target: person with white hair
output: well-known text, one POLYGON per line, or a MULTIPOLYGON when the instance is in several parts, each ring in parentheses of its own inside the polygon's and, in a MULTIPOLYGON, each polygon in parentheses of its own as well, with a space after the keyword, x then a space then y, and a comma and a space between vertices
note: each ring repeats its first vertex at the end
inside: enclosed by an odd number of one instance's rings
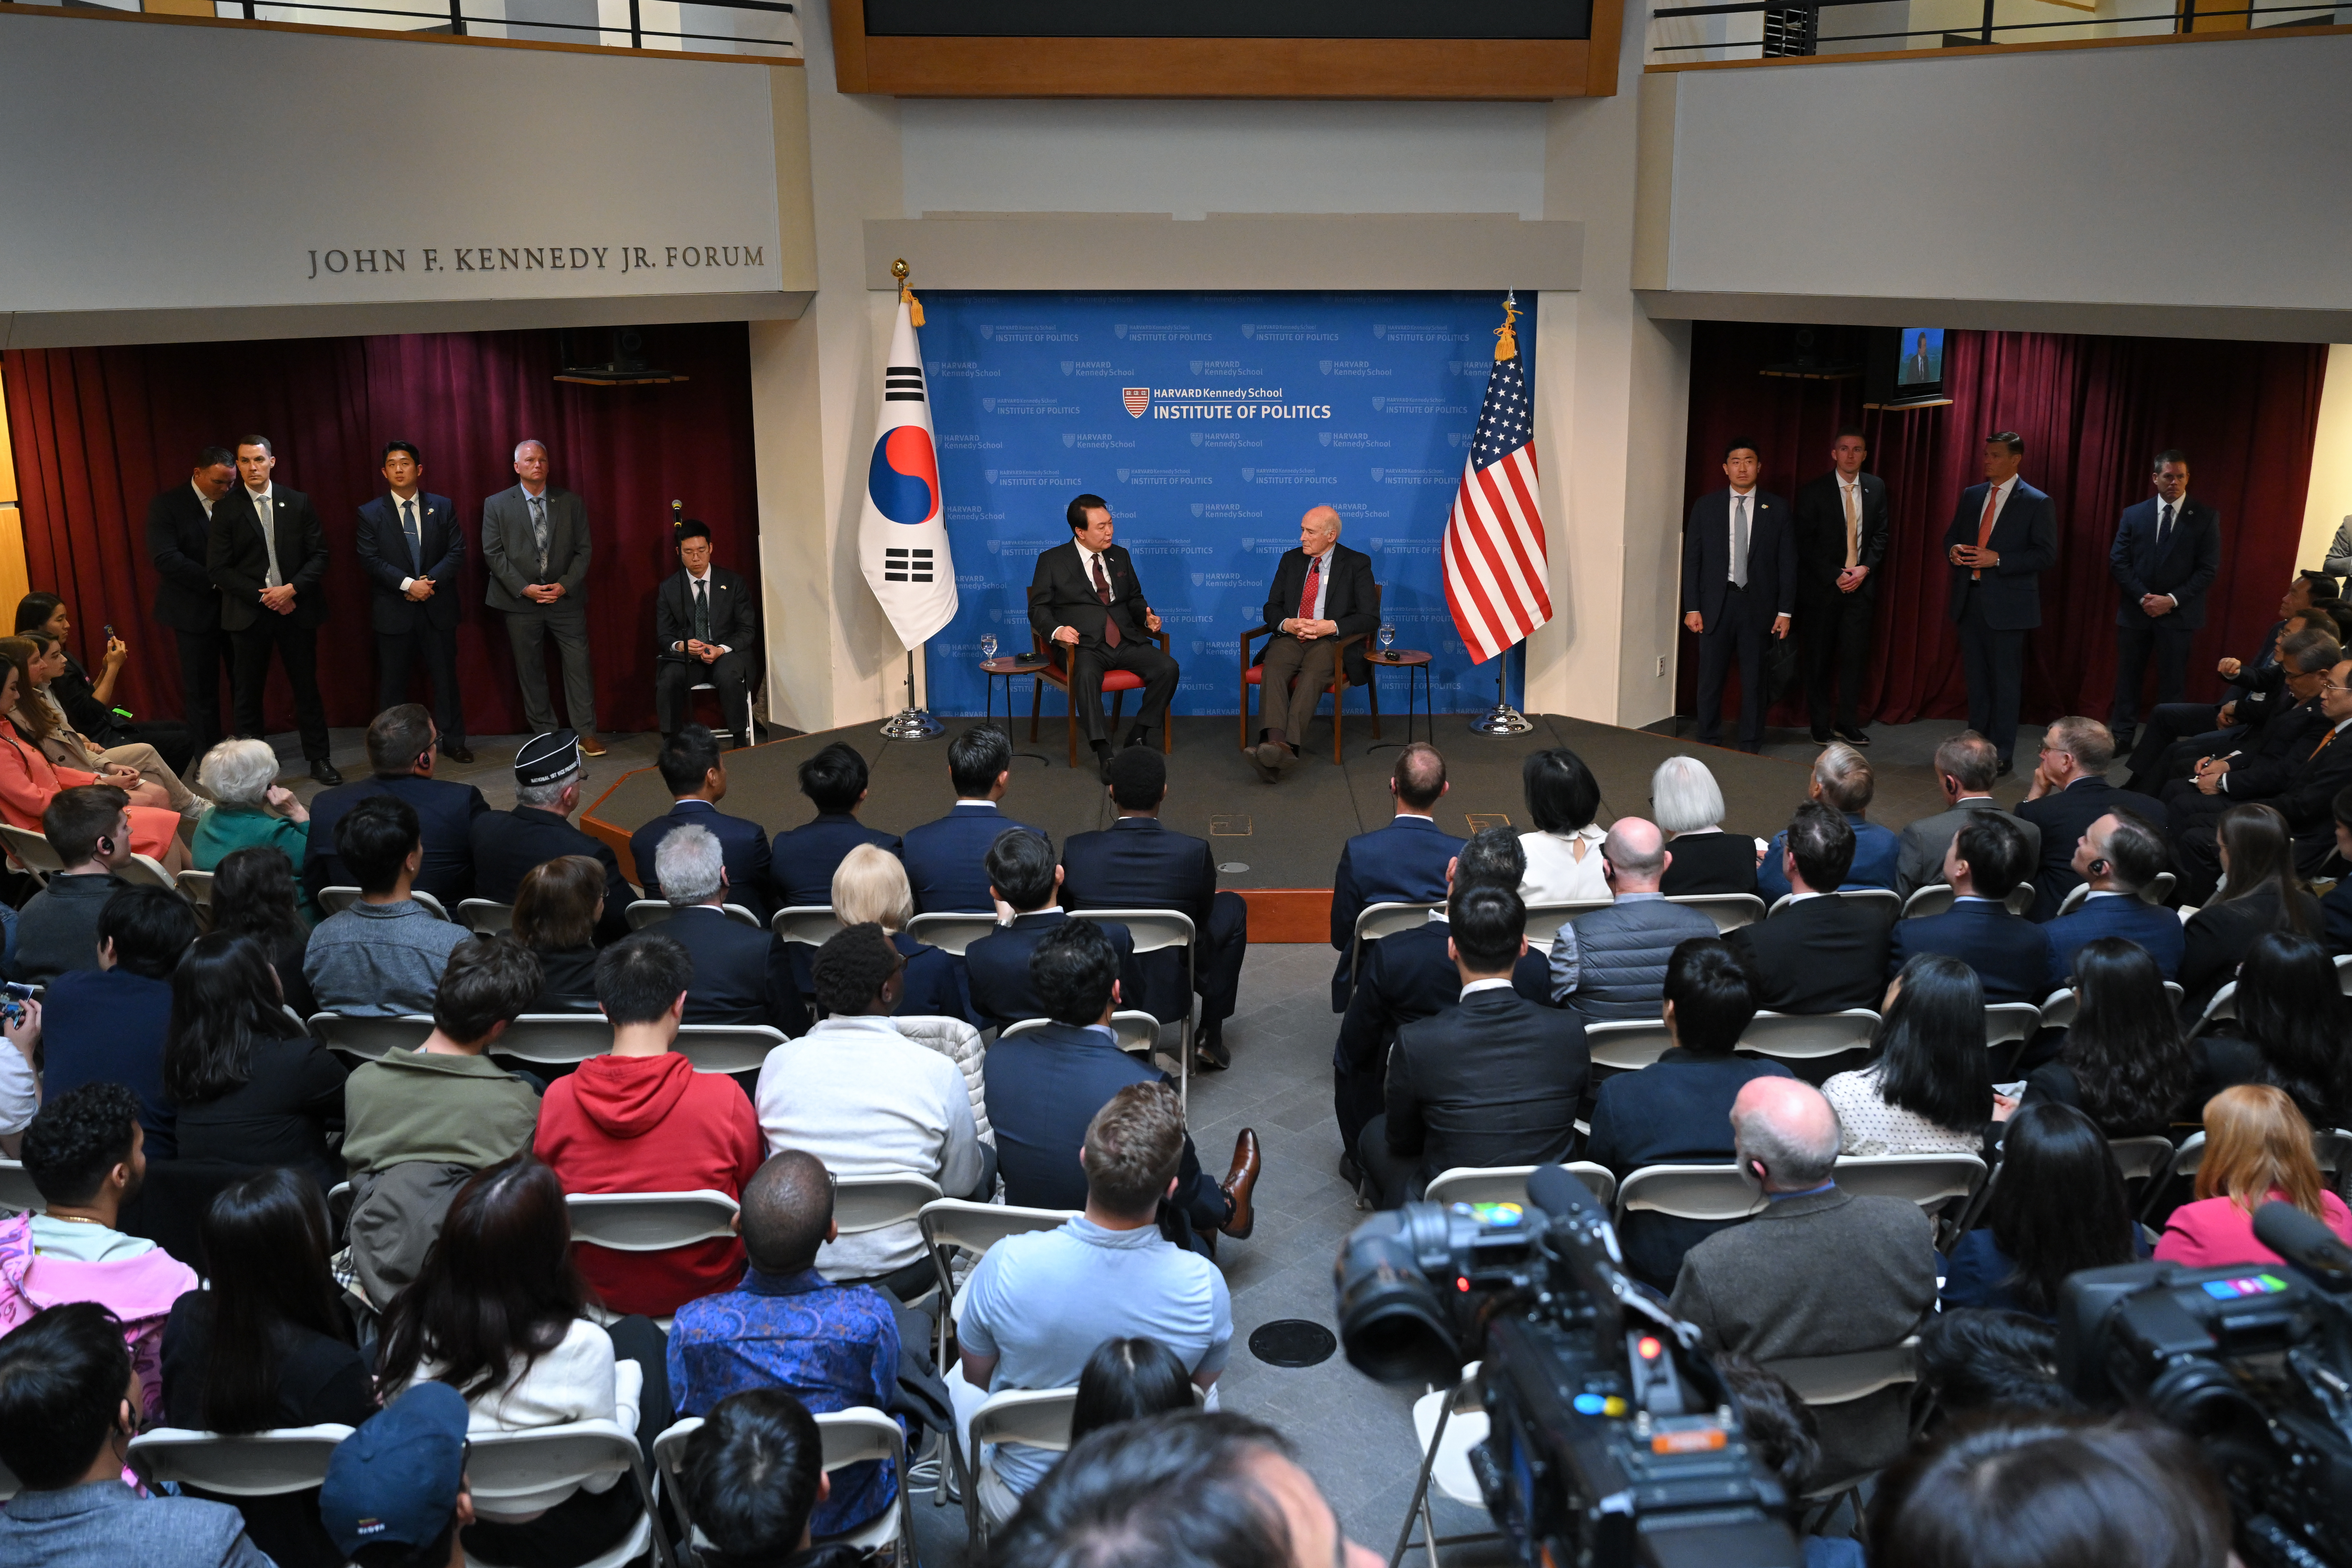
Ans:
POLYGON ((191 841, 191 866, 198 871, 212 872, 226 856, 239 849, 264 844, 281 849, 292 866, 300 867, 308 851, 310 813, 290 790, 278 784, 278 759, 271 744, 255 739, 231 739, 213 746, 199 763, 199 781, 215 804, 198 822, 191 841))
MULTIPOLYGON (((1743 1086, 1730 1112, 1738 1169, 1761 1190, 1767 1205, 1745 1222, 1707 1237, 1685 1254, 1669 1305, 1675 1315, 1700 1329, 1706 1350, 1735 1352, 1766 1363, 1784 1358, 1844 1354, 1897 1345, 1916 1331, 1937 1304, 1937 1268, 1933 1226, 1908 1198, 1849 1194, 1833 1179, 1843 1134, 1837 1113, 1819 1090, 1795 1079, 1766 1076, 1743 1086)), ((1845 1476, 1878 1469, 1900 1455, 1907 1438, 1908 1384, 1819 1409, 1825 1475, 1845 1476)))
POLYGON ((585 756, 603 756, 607 750, 596 733, 595 695, 588 635, 584 583, 593 553, 585 504, 577 494, 549 484, 550 452, 543 441, 527 437, 514 447, 513 467, 519 483, 485 500, 480 536, 488 579, 487 603, 503 613, 524 702, 526 725, 537 734, 559 728, 545 679, 545 641, 552 636, 562 665, 567 718, 585 756))
POLYGON ((656 875, 673 912, 658 928, 685 948, 694 965, 683 1023, 769 1025, 793 1036, 806 1032, 811 1021, 782 941, 727 912, 730 889, 721 841, 705 826, 690 825, 672 829, 656 850, 656 875))
POLYGON ((1721 826, 1727 809, 1719 785, 1706 763, 1694 755, 1678 754, 1667 757, 1654 773, 1651 792, 1652 815, 1656 826, 1667 835, 1673 856, 1660 888, 1668 896, 1756 892, 1756 867, 1764 846, 1749 836, 1727 832, 1721 826))
MULTIPOLYGON (((1832 742, 1817 755, 1808 784, 1808 799, 1826 805, 1843 815, 1853 835, 1853 855, 1839 889, 1874 888, 1895 890, 1898 883, 1902 844, 1897 833, 1866 820, 1866 811, 1874 795, 1874 772, 1856 749, 1841 742, 1832 742)), ((1786 837, 1785 831, 1769 843, 1758 869, 1758 892, 1770 904, 1793 890, 1782 864, 1786 837)))
POLYGON ((986 1026, 972 1004, 962 955, 920 942, 904 930, 914 913, 911 886, 903 862, 888 849, 873 842, 854 846, 842 859, 831 882, 830 902, 836 918, 845 927, 871 922, 878 926, 906 961, 898 1016, 946 1016, 962 1019, 977 1029, 986 1026))

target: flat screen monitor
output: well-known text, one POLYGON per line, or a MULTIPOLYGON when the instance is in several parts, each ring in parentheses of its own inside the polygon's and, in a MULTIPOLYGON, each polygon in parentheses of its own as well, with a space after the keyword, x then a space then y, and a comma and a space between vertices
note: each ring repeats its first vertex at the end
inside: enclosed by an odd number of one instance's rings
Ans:
POLYGON ((1865 393, 1867 400, 1885 406, 1940 399, 1944 393, 1945 329, 1922 327, 1880 328, 1872 331, 1865 393))

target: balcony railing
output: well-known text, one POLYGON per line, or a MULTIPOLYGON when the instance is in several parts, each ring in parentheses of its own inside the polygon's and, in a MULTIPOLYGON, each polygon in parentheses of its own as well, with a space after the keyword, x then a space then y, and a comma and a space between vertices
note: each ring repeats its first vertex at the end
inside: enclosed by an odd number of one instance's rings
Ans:
MULTIPOLYGON (((787 0, 307 0, 299 5, 271 4, 262 0, 214 0, 193 10, 194 15, 325 27, 362 28, 497 39, 567 43, 612 48, 741 55, 774 58, 797 58, 802 52, 795 6, 787 0)), ((140 0, 68 0, 72 8, 193 14, 185 5, 142 5, 140 0)), ((40 3, 37 0, 0 0, 0 5, 40 3)))
POLYGON ((2186 0, 2159 10, 2153 0, 1710 0, 1708 4, 1668 5, 1650 13, 1646 58, 1651 67, 1797 57, 1927 52, 1956 47, 2109 40, 2336 26, 2352 22, 2352 6, 2299 5, 2282 0, 2186 0))

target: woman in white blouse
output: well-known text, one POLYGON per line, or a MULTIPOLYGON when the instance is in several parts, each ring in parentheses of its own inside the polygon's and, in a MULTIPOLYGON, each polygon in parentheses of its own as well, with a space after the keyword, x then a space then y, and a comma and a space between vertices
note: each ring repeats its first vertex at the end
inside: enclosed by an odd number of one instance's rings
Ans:
MULTIPOLYGON (((586 1288, 572 1263, 563 1190, 552 1170, 525 1153, 485 1169, 459 1188, 416 1279, 394 1300, 384 1320, 377 1382, 387 1402, 414 1381, 433 1380, 451 1384, 467 1400, 474 1434, 523 1430, 607 1418, 633 1434, 638 1429, 644 1373, 638 1361, 619 1357, 605 1328, 585 1316, 586 1288)), ((635 1530, 641 1510, 635 1490, 618 1474, 477 1510, 478 1521, 463 1532, 467 1554, 510 1568, 573 1568, 612 1550, 635 1530)))
POLYGON ((1944 954, 1924 953, 1912 958, 1887 987, 1874 1043, 1877 1055, 1868 1068, 1832 1076, 1822 1089, 1841 1120, 1843 1154, 1861 1155, 1980 1152, 1988 1122, 2004 1119, 2017 1103, 1994 1092, 1985 1039, 1983 991, 1977 973, 1962 962, 1944 954))
POLYGON ((1523 791, 1535 830, 1520 836, 1528 866, 1518 893, 1528 905, 1612 900, 1613 894, 1603 874, 1601 849, 1605 832, 1593 822, 1600 805, 1600 788, 1590 770, 1571 750, 1558 748, 1529 753, 1523 763, 1523 791))

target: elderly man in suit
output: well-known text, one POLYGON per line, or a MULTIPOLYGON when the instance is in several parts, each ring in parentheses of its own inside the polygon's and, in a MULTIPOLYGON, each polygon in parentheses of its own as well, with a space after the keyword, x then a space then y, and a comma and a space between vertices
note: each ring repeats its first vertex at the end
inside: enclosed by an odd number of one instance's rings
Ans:
MULTIPOLYGON (((2126 787, 2149 794, 2158 779, 2178 775, 2168 751, 2186 737, 2203 742, 2209 731, 2227 731, 2262 720, 2262 694, 2276 692, 2286 637, 2299 629, 2317 629, 2336 637, 2339 630, 2331 616, 2314 607, 2336 596, 2336 580, 2325 573, 2297 573, 2278 603, 2276 622, 2263 634, 2255 658, 2226 657, 2217 661, 2216 671, 2226 683, 2220 702, 2158 703, 2153 708, 2129 756, 2132 773, 2126 787)), ((2196 750, 2199 756, 2215 748, 2210 742, 2196 750)))
POLYGON ((1998 772, 2004 776, 2012 770, 2026 631, 2040 626, 2038 574, 2056 562, 2055 509, 2048 496, 2018 478, 2024 451, 2023 438, 2005 430, 1984 441, 1983 483, 1965 489, 1943 542, 1951 572, 1948 611, 1958 627, 1969 696, 1969 728, 1992 740, 1999 753, 1998 772))
POLYGON ((742 925, 725 913, 724 904, 740 901, 730 882, 724 847, 708 826, 691 823, 671 826, 651 858, 665 899, 676 910, 660 929, 683 945, 694 965, 682 1022, 690 1025, 767 1025, 795 1037, 806 1032, 812 1024, 782 943, 768 932, 742 925))
MULTIPOLYGON (((1808 784, 1808 798, 1828 805, 1842 813, 1854 835, 1855 851, 1842 889, 1876 888, 1895 890, 1899 878, 1900 839, 1892 830, 1867 821, 1865 813, 1874 795, 1874 772, 1856 750, 1843 742, 1832 742, 1816 758, 1808 784)), ((1792 890, 1782 870, 1784 835, 1773 838, 1757 870, 1757 890, 1769 905, 1792 890)))
MULTIPOLYGON (((1742 1088, 1730 1113, 1738 1168, 1761 1188, 1767 1205, 1751 1218, 1697 1243, 1685 1258, 1669 1304, 1675 1316, 1699 1328, 1707 1350, 1738 1353, 1758 1361, 1841 1354, 1898 1345, 1915 1332, 1936 1305, 1937 1285, 1933 1226, 1916 1205, 1902 1197, 1850 1195, 1833 1179, 1843 1135, 1836 1113, 1818 1089, 1790 1079, 1767 1077, 1742 1088)), ((1822 1457, 1817 1477, 1843 1479, 1880 1468, 1900 1455, 1907 1439, 1908 1384, 1819 1409, 1822 1457)))
POLYGON ((151 501, 146 522, 149 553, 159 578, 153 610, 154 619, 173 630, 180 659, 184 710, 194 757, 199 759, 223 737, 219 685, 231 668, 231 646, 223 629, 221 599, 207 569, 212 512, 237 483, 235 455, 225 447, 207 446, 198 451, 189 482, 162 491, 151 501))
POLYGON ((219 592, 221 622, 233 646, 235 723, 240 735, 265 738, 264 697, 269 657, 275 651, 293 689, 301 742, 314 779, 330 787, 343 781, 331 763, 326 714, 316 677, 317 631, 325 617, 324 580, 328 553, 320 521, 307 494, 273 484, 274 449, 266 436, 242 437, 235 452, 240 483, 213 510, 207 542, 206 570, 219 592))
POLYGON ((606 752, 596 732, 596 701, 586 618, 584 582, 592 559, 591 530, 584 504, 578 495, 549 484, 550 455, 544 442, 530 437, 514 447, 515 486, 490 497, 483 503, 482 553, 489 577, 486 602, 504 616, 529 724, 535 732, 553 732, 558 727, 547 684, 543 644, 553 637, 563 671, 567 715, 583 755, 595 758, 606 752))
POLYGON ((2052 921, 2041 927, 2047 952, 2046 991, 2070 985, 2074 954, 2091 941, 2116 936, 2136 942, 2150 954, 2166 980, 2176 977, 2186 947, 2179 918, 2173 910, 2147 903, 2141 895, 2169 859, 2165 842, 2156 829, 2130 816, 2109 813, 2090 823, 2078 838, 2073 857, 2077 878, 2090 888, 2085 900, 2075 912, 2052 921))
MULTIPOLYGON (((1378 625, 1377 595, 1369 556, 1339 544, 1342 520, 1330 505, 1318 505, 1301 516, 1299 547, 1285 552, 1277 566, 1264 614, 1264 625, 1275 632, 1261 653, 1260 738, 1249 757, 1260 777, 1272 783, 1298 760, 1297 738, 1313 714, 1319 695, 1332 683, 1339 640, 1367 632, 1378 625)), ((1346 649, 1346 673, 1351 684, 1369 684, 1370 671, 1360 641, 1346 649)))
POLYGON ((750 689, 761 666, 758 595, 740 574, 713 563, 712 536, 706 523, 688 519, 678 527, 675 542, 682 568, 658 588, 656 602, 657 656, 656 690, 658 721, 665 736, 677 734, 686 721, 692 687, 706 680, 714 686, 735 747, 753 743, 750 689))
POLYGON ((404 703, 385 709, 370 724, 365 738, 372 776, 319 793, 310 803, 310 829, 301 873, 309 898, 314 901, 326 887, 353 885, 355 878, 335 851, 336 825, 358 802, 375 795, 394 795, 406 801, 417 814, 424 854, 414 887, 431 895, 454 915, 457 903, 476 893, 472 837, 474 823, 490 811, 476 785, 433 778, 439 742, 432 717, 421 704, 404 703))
MULTIPOLYGON (((1063 844, 1061 903, 1070 910, 1172 909, 1190 916, 1194 927, 1192 988, 1201 997, 1202 1020, 1195 1035, 1199 1070, 1221 1070, 1231 1064, 1222 1039, 1222 1025, 1235 1010, 1240 973, 1247 950, 1247 906, 1237 892, 1217 890, 1216 858, 1205 840, 1166 829, 1159 816, 1168 791, 1166 759, 1150 747, 1125 748, 1112 759, 1107 790, 1118 815, 1108 829, 1072 835, 1063 844)), ((1189 1013, 1192 998, 1185 992, 1183 954, 1168 948, 1140 958, 1143 989, 1128 1003, 1168 1022, 1189 1013)))
POLYGON ((2033 876, 2037 897, 2030 918, 2043 922, 2054 917, 2061 901, 2084 879, 2074 865, 2076 847, 2084 831, 2098 818, 2116 811, 2129 814, 2158 830, 2166 820, 2165 808, 2158 799, 2109 785, 2105 774, 2114 761, 2114 745, 2105 726, 2084 716, 2063 716, 2048 726, 2042 739, 2031 788, 2017 808, 2018 816, 2035 825, 2041 835, 2040 862, 2033 876))
POLYGON ((2293 837, 2296 872, 2305 877, 2315 876, 2335 848, 2333 802, 2337 793, 2352 782, 2352 744, 2347 744, 2345 731, 2352 723, 2352 660, 2333 666, 2313 701, 2265 727, 2284 731, 2270 755, 2252 760, 2210 759, 2201 763, 2195 786, 2177 786, 2169 813, 2177 855, 2184 878, 2184 901, 2209 902, 2221 874, 2217 837, 2220 815, 2229 805, 2259 800, 2280 811, 2293 837))
POLYGON ((1895 891, 1906 900, 1918 889, 1942 880, 1944 858, 1953 837, 1974 813, 1990 810, 2008 818, 2024 837, 2028 850, 2025 873, 2030 875, 2040 856, 2041 837, 2039 826, 2022 817, 2000 811, 1990 792, 1999 768, 1997 753, 1990 742, 1972 731, 1963 731, 1938 743, 1932 761, 1948 809, 1907 824, 1899 836, 1895 891))
POLYGON ((1083 493, 1069 503, 1066 517, 1073 538, 1066 543, 1039 552, 1028 595, 1030 622, 1036 634, 1063 646, 1068 661, 1068 698, 1100 766, 1111 754, 1101 701, 1102 677, 1110 670, 1125 670, 1144 679, 1143 700, 1124 741, 1127 745, 1141 744, 1151 726, 1163 723, 1181 676, 1178 663, 1150 640, 1161 631, 1161 621, 1147 603, 1127 550, 1114 543, 1114 520, 1107 502, 1099 496, 1083 493))
MULTIPOLYGON (((765 925, 773 910, 770 843, 761 824, 719 812, 717 805, 726 797, 730 784, 723 754, 712 732, 700 724, 688 724, 667 739, 656 759, 656 767, 675 803, 669 812, 641 826, 631 837, 632 857, 646 899, 666 897, 656 868, 659 847, 671 830, 684 825, 700 826, 713 834, 723 847, 730 885, 728 900, 746 908, 765 925)), ((829 895, 814 901, 829 903, 829 895)))
POLYGON ((2184 452, 2169 449, 2158 453, 2153 463, 2154 496, 2126 510, 2110 550, 2110 570, 2118 586, 2116 687, 2108 721, 2119 752, 2128 752, 2134 743, 2141 687, 2150 652, 2156 653, 2158 704, 2181 700, 2190 642, 2205 619, 2205 595, 2219 571, 2221 515, 2210 504, 2189 499, 2189 467, 2184 452))
POLYGON ((628 934, 626 911, 635 893, 621 873, 613 847, 572 825, 587 779, 578 738, 567 730, 531 737, 518 752, 514 765, 517 804, 510 812, 488 814, 477 818, 471 834, 478 896, 511 905, 522 878, 533 868, 558 857, 578 855, 596 859, 604 868, 606 885, 603 915, 594 930, 597 946, 606 946, 628 934))
MULTIPOLYGON (((973 1006, 990 1025, 1001 1030, 1014 1022, 1050 1016, 1032 983, 1030 958, 1046 934, 1070 919, 1057 901, 1065 876, 1049 844, 1034 834, 1010 832, 1001 835, 986 852, 985 864, 992 897, 1014 912, 1012 921, 968 945, 964 957, 973 1006)), ((1118 954, 1120 1006, 1131 1006, 1144 987, 1129 929, 1120 922, 1093 921, 1118 954)))
POLYGON ((1765 637, 1787 637, 1797 602, 1798 558, 1789 502, 1759 488, 1761 462, 1756 442, 1743 437, 1726 444, 1721 465, 1729 488, 1700 497, 1689 512, 1683 541, 1681 594, 1685 626, 1701 640, 1696 696, 1699 742, 1721 743, 1723 681, 1735 657, 1741 675, 1738 749, 1753 753, 1760 748, 1766 703, 1763 671, 1765 637))
POLYGON ((1336 869, 1329 925, 1330 942, 1339 954, 1332 983, 1332 1011, 1344 1012, 1350 986, 1349 965, 1357 919, 1367 907, 1382 902, 1436 903, 1446 896, 1446 867, 1463 847, 1463 841, 1441 831, 1432 813, 1448 788, 1444 759, 1433 745, 1416 742, 1401 751, 1389 786, 1397 806, 1390 825, 1352 837, 1344 847, 1336 869))
POLYGON ((1887 493, 1883 478, 1862 471, 1868 446, 1860 427, 1849 426, 1837 430, 1831 450, 1832 470, 1808 482, 1796 495, 1794 514, 1799 587, 1797 626, 1804 647, 1808 704, 1812 740, 1825 744, 1834 737, 1857 746, 1869 744, 1858 710, 1877 589, 1875 572, 1884 559, 1889 531, 1887 493))
POLYGON ((1954 891, 1953 907, 1943 914, 1897 920, 1893 927, 1886 973, 1893 976, 1916 954, 1931 952, 1956 957, 1978 973, 1987 1003, 2039 1002, 2047 994, 2047 960, 2043 929, 2008 910, 2004 901, 2032 863, 2017 820, 1997 811, 1968 812, 1947 848, 1940 877, 1954 891))
POLYGON ((405 702, 412 671, 421 656, 430 680, 442 754, 459 763, 471 763, 457 668, 457 633, 461 612, 457 588, 466 552, 466 536, 449 497, 421 492, 422 458, 414 443, 394 440, 383 449, 382 471, 389 490, 361 506, 354 551, 371 580, 372 616, 379 654, 379 710, 405 702))
MULTIPOLYGON (((1044 830, 1003 816, 998 805, 1010 783, 1011 743, 1003 729, 980 723, 956 735, 948 747, 947 759, 956 798, 949 815, 908 830, 898 849, 907 869, 917 912, 989 912, 995 910, 983 861, 990 847, 1003 832, 1016 829, 1046 839, 1044 830)), ((830 902, 829 884, 826 897, 813 902, 830 902)), ((788 877, 793 870, 780 859, 788 877)))
POLYGON ((1885 900, 1838 897, 1852 863, 1855 836, 1843 814, 1817 800, 1799 807, 1782 838, 1783 874, 1790 885, 1790 901, 1763 922, 1734 930, 1726 940, 1756 975, 1758 1005, 1770 1011, 1792 1014, 1822 1014, 1851 1008, 1874 1008, 1883 996, 1894 910, 1885 900))

